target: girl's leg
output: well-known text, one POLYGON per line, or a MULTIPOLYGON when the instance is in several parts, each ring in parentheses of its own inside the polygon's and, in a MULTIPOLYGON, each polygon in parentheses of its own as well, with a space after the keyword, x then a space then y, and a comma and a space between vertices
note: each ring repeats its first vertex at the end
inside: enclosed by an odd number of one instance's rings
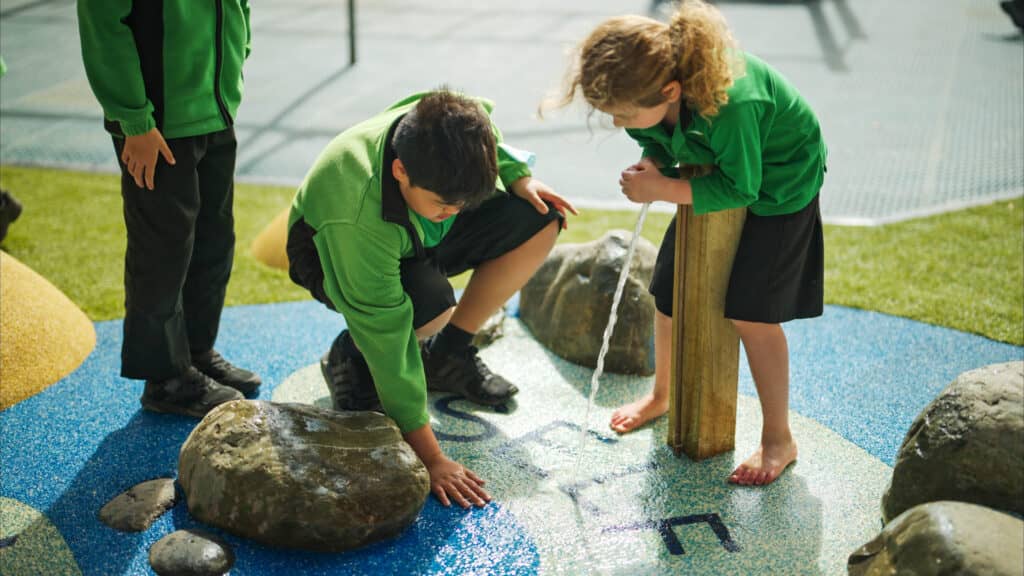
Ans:
POLYGON ((763 419, 761 443, 757 451, 739 466, 729 477, 730 482, 746 485, 765 485, 774 481, 797 456, 797 446, 791 435, 788 419, 788 396, 789 374, 787 341, 781 325, 733 320, 745 350, 761 404, 763 419))
POLYGON ((655 381, 653 391, 633 402, 620 407, 612 415, 610 426, 615 432, 626 433, 664 414, 667 410, 669 398, 669 382, 671 369, 672 327, 672 318, 656 310, 655 315, 655 381))

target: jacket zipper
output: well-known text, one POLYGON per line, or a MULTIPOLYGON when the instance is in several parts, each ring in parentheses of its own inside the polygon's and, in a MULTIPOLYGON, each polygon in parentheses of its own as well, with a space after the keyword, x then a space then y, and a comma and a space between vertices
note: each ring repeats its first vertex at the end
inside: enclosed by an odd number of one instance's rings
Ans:
POLYGON ((221 95, 220 81, 223 63, 223 50, 222 52, 224 18, 222 0, 213 0, 215 4, 216 14, 216 23, 215 40, 216 44, 215 55, 215 65, 214 94, 220 113, 226 124, 226 128, 232 126, 233 122, 221 95))

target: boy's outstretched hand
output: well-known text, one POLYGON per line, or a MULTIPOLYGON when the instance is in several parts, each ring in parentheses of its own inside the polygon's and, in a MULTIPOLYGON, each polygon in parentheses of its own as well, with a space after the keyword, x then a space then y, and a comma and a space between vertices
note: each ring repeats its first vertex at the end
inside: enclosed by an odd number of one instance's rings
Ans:
POLYGON ((578 212, 570 202, 556 193, 546 184, 529 176, 514 180, 510 187, 513 193, 527 201, 541 214, 546 214, 549 208, 545 201, 550 202, 563 217, 562 222, 562 228, 567 229, 566 211, 578 216, 578 212))
POLYGON ((121 155, 121 161, 126 165, 136 184, 140 188, 144 187, 150 190, 154 189, 155 168, 158 162, 158 156, 163 156, 166 162, 171 165, 175 164, 174 156, 162 135, 156 127, 143 134, 125 137, 125 143, 121 155))
POLYGON ((471 508, 471 504, 481 508, 492 499, 482 486, 485 482, 470 470, 442 455, 438 455, 437 459, 428 463, 424 463, 429 472, 431 484, 431 490, 441 503, 447 507, 453 500, 465 509, 471 508))

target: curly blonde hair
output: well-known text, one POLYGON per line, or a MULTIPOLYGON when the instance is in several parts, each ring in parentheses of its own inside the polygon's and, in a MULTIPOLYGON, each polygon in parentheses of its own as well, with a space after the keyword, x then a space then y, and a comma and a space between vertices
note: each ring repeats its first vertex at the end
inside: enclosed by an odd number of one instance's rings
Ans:
POLYGON ((619 16, 603 22, 580 44, 574 66, 567 77, 567 86, 559 104, 566 105, 572 102, 578 91, 593 108, 628 105, 651 107, 666 101, 661 89, 672 80, 680 81, 682 97, 687 107, 706 117, 713 117, 728 100, 727 90, 732 86, 734 79, 743 73, 743 63, 734 40, 721 13, 714 7, 700 0, 683 0, 668 24, 640 16, 619 16))

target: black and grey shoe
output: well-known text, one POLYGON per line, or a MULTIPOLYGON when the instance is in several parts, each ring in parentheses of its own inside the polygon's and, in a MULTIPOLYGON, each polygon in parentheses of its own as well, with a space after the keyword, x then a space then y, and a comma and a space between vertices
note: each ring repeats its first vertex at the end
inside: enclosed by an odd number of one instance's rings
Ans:
POLYGON ((192 364, 197 370, 221 384, 235 389, 246 395, 254 394, 262 384, 259 376, 252 372, 235 366, 222 357, 217 351, 212 349, 206 352, 192 355, 192 364))
POLYGON ((428 390, 447 392, 458 394, 477 404, 492 406, 503 404, 518 392, 518 388, 503 377, 492 372, 478 356, 478 349, 474 346, 470 346, 461 353, 441 356, 431 353, 429 343, 425 343, 420 347, 427 383, 428 390))
POLYGON ((13 222, 18 219, 21 214, 23 207, 10 193, 4 190, 0 190, 0 241, 2 241, 6 236, 9 225, 13 222))
POLYGON ((331 396, 333 409, 341 411, 383 411, 367 364, 363 358, 351 358, 342 351, 337 341, 321 359, 321 370, 331 396))
POLYGON ((161 381, 147 381, 140 401, 144 409, 155 412, 170 413, 201 418, 215 407, 223 403, 245 398, 239 391, 218 383, 193 367, 189 367, 181 376, 161 381))

